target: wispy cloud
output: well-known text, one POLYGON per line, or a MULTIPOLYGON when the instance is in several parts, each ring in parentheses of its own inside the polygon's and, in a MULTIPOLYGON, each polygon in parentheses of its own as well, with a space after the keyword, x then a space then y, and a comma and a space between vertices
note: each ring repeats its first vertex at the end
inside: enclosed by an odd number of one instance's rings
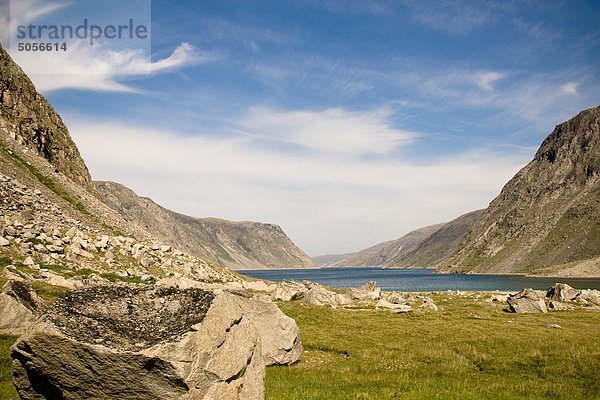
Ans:
MULTIPOLYGON (((39 90, 45 92, 63 89, 75 89, 105 91, 131 92, 136 90, 124 81, 154 74, 166 72, 192 65, 208 62, 216 58, 215 54, 201 51, 189 43, 180 43, 168 57, 152 62, 147 50, 141 48, 119 49, 110 47, 111 41, 91 45, 79 40, 66 40, 67 50, 50 52, 12 52, 11 56, 31 78, 39 90)), ((10 8, 11 22, 13 26, 29 23, 43 17, 50 17, 58 11, 70 6, 74 2, 58 2, 50 3, 37 0, 30 0, 21 2, 13 2, 10 8)), ((8 31, 3 31, 3 42, 8 44, 8 31)), ((4 4, 0 9, 8 11, 8 5, 4 4)))
POLYGON ((143 50, 112 50, 99 44, 89 46, 76 42, 68 44, 68 51, 59 53, 53 52, 37 53, 27 52, 12 54, 14 59, 30 77, 40 91, 45 92, 63 89, 75 89, 105 91, 130 92, 135 91, 133 87, 123 82, 123 79, 139 78, 147 75, 165 72, 184 67, 209 61, 215 58, 212 54, 201 52, 188 43, 183 43, 176 48, 170 56, 152 63, 143 50))

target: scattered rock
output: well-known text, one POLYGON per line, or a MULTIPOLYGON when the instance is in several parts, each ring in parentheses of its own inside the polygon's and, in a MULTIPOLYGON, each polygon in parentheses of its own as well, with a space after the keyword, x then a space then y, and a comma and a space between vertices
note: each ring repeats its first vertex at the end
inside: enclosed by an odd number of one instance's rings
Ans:
POLYGON ((557 329, 561 329, 561 326, 557 324, 546 324, 545 326, 546 328, 557 329))
POLYGON ((22 336, 12 348, 13 368, 13 382, 22 398, 101 399, 264 399, 263 379, 265 370, 259 336, 253 324, 246 318, 233 295, 196 289, 181 290, 163 287, 134 287, 119 285, 108 285, 69 292, 55 303, 51 310, 22 336))
POLYGON ((509 311, 515 313, 546 313, 547 311, 546 305, 542 297, 537 292, 530 288, 527 288, 514 295, 510 295, 507 301, 509 307, 509 311))

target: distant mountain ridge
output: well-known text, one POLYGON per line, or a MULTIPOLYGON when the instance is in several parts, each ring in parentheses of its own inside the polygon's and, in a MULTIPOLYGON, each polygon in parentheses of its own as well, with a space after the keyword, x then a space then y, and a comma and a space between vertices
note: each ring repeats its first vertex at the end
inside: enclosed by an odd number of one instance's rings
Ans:
POLYGON ((473 222, 479 218, 484 210, 478 210, 460 216, 449 222, 429 226, 412 231, 398 239, 381 243, 358 252, 345 254, 317 256, 313 258, 316 264, 322 267, 376 267, 399 268, 433 268, 441 266, 444 260, 454 252, 463 237, 468 231, 473 222))
POLYGON ((325 264, 319 264, 323 267, 367 267, 388 266, 392 260, 410 252, 415 249, 424 240, 440 228, 445 224, 437 224, 412 231, 398 239, 381 243, 357 252, 344 255, 332 255, 315 257, 314 260, 325 264))
POLYGON ((160 206, 151 199, 137 196, 131 189, 113 182, 94 182, 104 202, 125 218, 177 248, 232 269, 303 268, 315 268, 313 261, 289 239, 280 227, 276 225, 253 222, 235 222, 214 218, 196 218, 177 213, 160 206))
POLYGON ((544 140, 532 161, 515 175, 505 186, 464 238, 459 247, 439 269, 440 272, 515 273, 572 276, 600 276, 600 106, 583 111, 571 119, 557 126, 551 134, 544 140))

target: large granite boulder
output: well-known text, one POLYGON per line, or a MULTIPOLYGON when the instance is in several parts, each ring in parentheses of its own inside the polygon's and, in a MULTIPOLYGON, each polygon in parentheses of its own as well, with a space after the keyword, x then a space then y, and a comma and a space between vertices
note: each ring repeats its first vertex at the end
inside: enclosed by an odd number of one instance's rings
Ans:
POLYGON ((0 293, 0 334, 9 335, 21 335, 48 309, 43 300, 38 296, 29 283, 22 281, 17 281, 11 280, 6 283, 0 293))
POLYGON ((347 294, 351 299, 363 301, 374 301, 379 300, 381 295, 381 291, 376 285, 376 281, 371 281, 366 283, 359 288, 347 288, 347 294))
POLYGON ((567 284, 560 283, 556 283, 556 284, 549 288, 546 294, 546 298, 557 301, 562 302, 572 301, 576 298, 580 291, 574 288, 567 284))
POLYGON ((275 303, 236 296, 236 301, 243 311, 244 317, 249 319, 254 325, 260 336, 263 358, 266 365, 289 365, 299 361, 302 351, 300 331, 295 321, 291 318, 282 313, 275 303))
POLYGON ((417 308, 422 311, 431 311, 435 312, 439 310, 437 306, 432 299, 428 297, 424 297, 423 299, 422 297, 422 304, 417 308))
POLYGON ((305 284, 299 282, 293 281, 284 280, 278 284, 272 294, 272 298, 275 300, 290 301, 296 300, 302 298, 304 294, 308 291, 308 289, 305 284))
POLYGON ((264 399, 263 379, 265 371, 259 335, 254 325, 245 315, 232 294, 195 288, 184 290, 171 287, 134 287, 123 285, 111 285, 71 291, 66 294, 12 346, 13 383, 22 399, 187 399, 264 399))
POLYGON ((546 313, 547 311, 546 305, 543 298, 537 292, 530 288, 527 288, 514 295, 510 295, 507 300, 510 312, 517 313, 546 313))
POLYGON ((333 292, 318 284, 311 284, 309 289, 304 295, 303 303, 307 305, 320 306, 330 306, 335 308, 338 302, 337 299, 338 298, 337 293, 333 292))

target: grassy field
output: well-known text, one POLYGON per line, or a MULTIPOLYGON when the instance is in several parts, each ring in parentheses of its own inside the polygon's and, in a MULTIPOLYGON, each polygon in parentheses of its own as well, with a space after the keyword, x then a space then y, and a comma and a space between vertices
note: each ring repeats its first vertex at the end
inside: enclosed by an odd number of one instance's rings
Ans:
POLYGON ((267 372, 266 387, 267 399, 341 399, 600 399, 600 312, 588 309, 541 315, 514 315, 502 311, 503 305, 444 295, 434 297, 441 311, 425 314, 393 315, 386 312, 333 310, 329 308, 305 307, 298 302, 279 304, 283 311, 296 320, 301 329, 305 351, 301 362, 291 367, 270 367, 267 372), (562 329, 546 328, 545 324, 559 324, 562 329))
MULTIPOLYGON (((329 308, 305 307, 300 302, 280 303, 282 310, 297 321, 301 329, 305 352, 302 361, 291 367, 268 367, 265 392, 268 400, 319 399, 511 399, 600 399, 600 311, 582 308, 569 312, 529 315, 510 314, 503 311, 504 305, 444 294, 433 297, 440 308, 440 312, 393 315, 385 311, 362 310, 334 310, 329 308), (545 324, 559 324, 562 329, 546 328, 545 324)), ((10 382, 9 348, 15 337, 0 336, 0 400, 18 399, 10 382)))

